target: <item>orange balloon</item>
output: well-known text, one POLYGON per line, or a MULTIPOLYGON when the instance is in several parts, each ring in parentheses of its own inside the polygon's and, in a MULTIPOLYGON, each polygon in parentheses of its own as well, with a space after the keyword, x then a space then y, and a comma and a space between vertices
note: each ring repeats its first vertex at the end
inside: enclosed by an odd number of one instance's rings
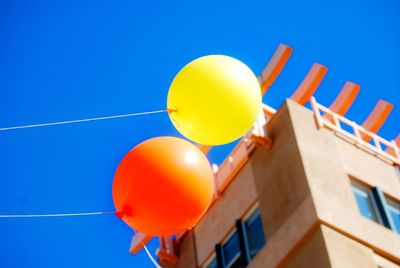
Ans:
POLYGON ((115 206, 121 217, 129 226, 140 232, 154 236, 165 236, 181 232, 195 225, 209 207, 213 194, 214 189, 212 169, 207 159, 201 151, 191 143, 182 139, 173 137, 158 137, 143 142, 132 149, 122 160, 115 173, 112 192, 115 206))

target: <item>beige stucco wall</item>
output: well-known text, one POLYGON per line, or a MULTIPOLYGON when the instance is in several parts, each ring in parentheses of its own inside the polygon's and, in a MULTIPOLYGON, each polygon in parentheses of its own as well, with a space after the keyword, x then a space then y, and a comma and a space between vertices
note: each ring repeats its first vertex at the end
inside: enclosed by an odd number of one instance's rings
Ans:
POLYGON ((285 221, 275 233, 267 237, 267 243, 255 257, 250 264, 248 268, 256 268, 260 267, 267 268, 275 268, 287 260, 303 241, 307 239, 314 229, 319 226, 316 216, 313 203, 311 197, 309 197, 302 201, 296 209, 285 221))
POLYGON ((385 192, 400 198, 396 190, 400 187, 400 183, 394 171, 394 167, 350 144, 346 145, 330 130, 316 128, 312 112, 289 100, 287 103, 302 161, 319 220, 323 223, 364 244, 390 259, 400 262, 400 236, 394 232, 380 225, 361 216, 351 188, 349 173, 357 174, 357 178, 362 181, 369 182, 374 186, 379 186, 385 192))
POLYGON ((306 176, 311 192, 316 204, 322 199, 327 199, 341 206, 357 212, 358 210, 350 185, 350 181, 345 169, 343 167, 343 160, 337 147, 336 138, 332 131, 324 128, 320 129, 317 128, 315 122, 312 112, 292 101, 288 100, 287 104, 289 111, 296 138, 297 145, 299 149, 306 176))
POLYGON ((330 260, 331 267, 338 268, 377 268, 377 265, 375 261, 375 255, 373 250, 329 228, 322 225, 321 229, 330 260))
POLYGON ((194 229, 195 238, 195 242, 197 250, 197 260, 199 265, 202 265, 209 255, 213 253, 215 244, 220 243, 227 235, 230 230, 234 228, 236 220, 242 217, 252 205, 256 202, 257 196, 253 180, 253 174, 251 166, 248 162, 225 191, 219 198, 210 208, 206 214, 197 225, 194 229))
POLYGON ((384 268, 400 268, 400 265, 398 265, 395 263, 379 255, 376 254, 374 255, 375 259, 375 263, 379 266, 377 267, 384 268))
POLYGON ((189 231, 185 236, 179 249, 179 254, 180 258, 178 258, 178 261, 175 267, 178 268, 182 268, 195 267, 196 265, 196 252, 194 240, 194 235, 192 231, 189 231))
POLYGON ((185 238, 181 248, 180 264, 176 267, 195 267, 195 255, 199 266, 213 253, 215 244, 222 242, 234 227, 236 219, 241 218, 258 199, 267 243, 251 263, 249 267, 312 267, 310 266, 298 266, 302 263, 306 264, 310 254, 321 244, 321 236, 325 242, 321 258, 313 260, 325 267, 328 255, 331 267, 376 267, 376 253, 387 261, 396 264, 400 264, 400 236, 392 231, 361 216, 351 188, 350 176, 354 176, 368 185, 379 186, 387 195, 399 199, 400 181, 393 167, 383 161, 340 139, 330 130, 317 128, 311 111, 289 100, 280 109, 268 125, 269 133, 273 140, 273 145, 271 149, 257 148, 252 155, 250 160, 242 169, 223 194, 213 205, 192 232, 193 236, 185 238), (348 266, 352 261, 359 266, 348 266), (196 247, 196 254, 189 252, 196 247))
POLYGON ((378 268, 377 264, 375 260, 375 253, 369 248, 321 224, 310 236, 307 240, 297 247, 298 248, 287 261, 282 263, 281 267, 290 268, 304 268, 315 267, 322 268, 326 267, 339 268, 378 268))
POLYGON ((310 194, 310 190, 307 184, 306 176, 302 162, 287 108, 287 106, 283 106, 274 117, 270 123, 268 130, 273 140, 272 148, 268 149, 264 148, 258 148, 252 156, 251 163, 253 170, 255 183, 258 195, 264 228, 267 237, 272 237, 287 219, 310 194))
POLYGON ((322 233, 321 228, 317 228, 303 244, 299 247, 297 251, 293 253, 286 263, 284 263, 280 266, 287 268, 306 268, 313 267, 324 268, 328 268, 332 267, 330 261, 325 241, 322 233))
POLYGON ((344 167, 347 173, 371 186, 379 185, 383 192, 391 196, 400 200, 400 178, 394 167, 386 162, 379 159, 373 155, 341 139, 335 139, 342 161, 344 167))

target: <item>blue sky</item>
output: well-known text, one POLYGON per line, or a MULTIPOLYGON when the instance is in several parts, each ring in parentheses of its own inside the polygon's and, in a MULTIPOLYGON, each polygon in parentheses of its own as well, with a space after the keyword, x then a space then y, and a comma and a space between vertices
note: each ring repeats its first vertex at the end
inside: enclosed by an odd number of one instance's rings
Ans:
MULTIPOLYGON (((264 98, 264 102, 276 108, 292 93, 314 62, 322 63, 330 69, 315 96, 323 105, 329 105, 346 80, 359 83, 363 89, 346 117, 361 123, 380 97, 395 104, 394 110, 379 134, 390 140, 400 132, 400 49, 400 4, 395 0, 381 1, 260 1, 24 1, 2 0, 0 5, 0 127, 39 123, 165 109, 169 84, 180 68, 193 59, 208 54, 226 54, 244 61, 256 74, 260 72, 279 43, 286 43, 294 47, 294 52, 284 71, 264 98)), ((47 213, 113 210, 111 188, 114 172, 123 155, 138 143, 152 137, 164 135, 180 136, 170 123, 166 113, 135 118, 4 132, 0 132, 0 213, 47 213)), ((0 219, 0 267, 153 267, 144 252, 132 257, 128 252, 132 231, 114 215, 73 218, 29 219, 0 219)), ((209 155, 210 162, 220 162, 232 147, 228 145, 214 150, 209 155)), ((158 244, 156 239, 149 246, 153 254, 158 244)))

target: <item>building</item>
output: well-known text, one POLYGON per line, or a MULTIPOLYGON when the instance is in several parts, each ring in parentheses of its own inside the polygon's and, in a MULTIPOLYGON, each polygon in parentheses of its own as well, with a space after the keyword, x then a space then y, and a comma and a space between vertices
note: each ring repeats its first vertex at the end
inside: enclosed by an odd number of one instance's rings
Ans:
MULTIPOLYGON (((215 176, 216 192, 212 205, 198 224, 192 229, 175 237, 161 237, 161 246, 157 253, 164 267, 184 268, 193 267, 211 268, 218 267, 363 267, 400 267, 400 156, 399 152, 400 136, 394 141, 389 142, 375 134, 383 124, 391 109, 390 103, 380 101, 362 126, 348 120, 343 116, 358 93, 359 87, 352 83, 347 83, 331 106, 327 108, 319 104, 311 96, 326 72, 325 66, 315 64, 296 92, 276 111, 264 105, 264 113, 249 134, 242 140, 218 169, 215 176), (307 100, 311 102, 312 110, 303 107, 307 100)), ((259 78, 265 92, 273 82, 290 55, 290 48, 281 45, 259 78)), ((131 251, 135 252, 148 237, 139 235, 133 238, 131 251)))

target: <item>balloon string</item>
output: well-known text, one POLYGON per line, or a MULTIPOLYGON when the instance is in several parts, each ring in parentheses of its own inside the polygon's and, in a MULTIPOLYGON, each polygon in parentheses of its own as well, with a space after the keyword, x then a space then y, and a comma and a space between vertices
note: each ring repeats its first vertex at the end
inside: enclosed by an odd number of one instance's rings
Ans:
POLYGON ((153 257, 149 251, 146 245, 143 245, 146 252, 148 256, 152 262, 155 266, 155 267, 159 268, 162 268, 153 257))
MULTIPOLYGON (((59 217, 80 216, 85 216, 100 215, 111 214, 115 214, 118 212, 114 211, 109 211, 105 212, 92 212, 74 213, 70 213, 50 214, 8 214, 10 215, 4 214, 0 214, 0 218, 33 218, 54 217, 59 217)), ((155 266, 157 268, 162 268, 152 256, 147 247, 143 242, 142 244, 149 258, 155 266)), ((135 234, 137 234, 138 233, 134 230, 135 234)))
POLYGON ((112 119, 127 117, 131 117, 145 115, 160 113, 166 112, 169 113, 176 112, 176 110, 174 109, 162 109, 164 110, 159 110, 144 112, 125 114, 110 116, 99 117, 74 120, 63 121, 57 122, 46 123, 36 124, 17 126, 11 127, 6 127, 0 128, 0 131, 6 131, 10 130, 23 129, 41 127, 59 125, 70 124, 88 122, 92 121, 96 121, 112 119))
POLYGON ((97 215, 114 214, 117 212, 113 211, 109 211, 107 212, 92 212, 74 213, 70 213, 50 214, 8 214, 10 215, 4 214, 0 214, 0 218, 34 218, 53 217, 60 217, 79 216, 88 216, 97 215))
MULTIPOLYGON (((69 213, 49 214, 0 214, 0 218, 35 218, 54 217, 60 217, 81 216, 86 216, 99 215, 114 214, 118 213, 115 211, 108 211, 104 212, 91 212, 73 213, 69 213)), ((143 242, 142 244, 148 256, 154 265, 158 268, 162 268, 152 256, 147 247, 143 242)), ((136 235, 138 233, 133 229, 136 235)))
MULTIPOLYGON (((142 242, 141 242, 144 248, 147 255, 151 261, 155 266, 157 268, 162 268, 158 263, 153 257, 149 251, 146 245, 142 242)), ((133 230, 135 234, 136 236, 137 234, 137 233, 135 229, 133 229, 133 230)))

